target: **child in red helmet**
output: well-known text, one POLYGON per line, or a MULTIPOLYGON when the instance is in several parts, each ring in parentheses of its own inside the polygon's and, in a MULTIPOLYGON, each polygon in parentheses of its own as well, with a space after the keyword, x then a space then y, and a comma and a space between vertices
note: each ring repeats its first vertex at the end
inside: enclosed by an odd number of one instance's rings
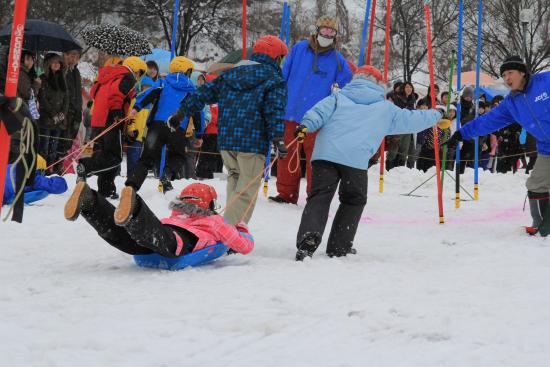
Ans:
POLYGON ((184 188, 176 199, 170 203, 171 214, 166 218, 159 220, 139 195, 134 192, 129 200, 115 210, 114 206, 84 182, 79 182, 65 206, 65 219, 72 221, 76 220, 80 214, 98 233, 110 245, 128 254, 137 255, 157 254, 171 258, 182 256, 220 242, 236 252, 243 254, 251 252, 254 246, 254 241, 244 222, 236 225, 227 224, 221 216, 217 214, 217 193, 213 187, 202 183, 194 183, 184 188))

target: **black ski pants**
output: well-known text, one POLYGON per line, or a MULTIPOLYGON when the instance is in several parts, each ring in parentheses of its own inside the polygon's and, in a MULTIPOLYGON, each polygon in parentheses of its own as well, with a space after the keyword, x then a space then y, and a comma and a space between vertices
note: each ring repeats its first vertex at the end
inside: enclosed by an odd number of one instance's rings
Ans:
POLYGON ((312 173, 311 190, 308 196, 306 205, 304 209, 297 237, 297 248, 304 250, 314 252, 319 243, 312 248, 303 248, 302 241, 308 234, 315 233, 322 237, 328 218, 330 205, 339 184, 338 192, 340 204, 334 219, 328 240, 326 252, 331 256, 344 256, 352 249, 353 242, 362 213, 367 201, 367 194, 368 180, 367 171, 323 160, 312 161, 312 173))
POLYGON ((186 148, 188 144, 188 140, 185 136, 185 131, 179 128, 173 133, 163 121, 154 121, 149 126, 141 155, 133 171, 128 177, 126 181, 126 186, 132 186, 137 191, 140 189, 148 174, 161 159, 163 145, 166 145, 167 149, 166 156, 166 162, 163 175, 170 180, 185 177, 183 170, 186 163, 186 148))
POLYGON ((142 255, 155 253, 172 258, 176 257, 177 241, 174 231, 178 234, 183 241, 184 245, 183 249, 178 256, 182 256, 192 251, 198 240, 192 233, 181 228, 162 224, 141 198, 137 195, 133 218, 124 226, 117 226, 114 221, 114 215, 115 207, 101 195, 94 192, 95 199, 93 205, 87 205, 80 213, 105 241, 122 252, 133 255, 142 255))
MULTIPOLYGON (((104 196, 110 196, 116 192, 115 179, 120 171, 120 166, 122 159, 122 138, 121 136, 123 125, 121 124, 112 129, 104 135, 103 135, 94 142, 92 157, 80 159, 80 163, 84 166, 87 175, 98 175, 98 192, 104 196)), ((111 117, 105 128, 92 128, 92 137, 95 137, 104 131, 105 129, 113 124, 115 120, 111 117)))

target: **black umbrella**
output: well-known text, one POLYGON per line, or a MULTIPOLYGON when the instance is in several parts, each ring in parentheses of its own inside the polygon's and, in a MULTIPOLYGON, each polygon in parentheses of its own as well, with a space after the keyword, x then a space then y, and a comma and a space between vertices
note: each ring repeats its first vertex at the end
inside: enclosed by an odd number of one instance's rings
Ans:
POLYGON ((149 43, 143 34, 123 26, 117 26, 109 24, 105 24, 92 27, 83 32, 83 38, 88 46, 94 47, 111 55, 128 56, 138 56, 150 54, 152 53, 149 43))
MULTIPOLYGON (((34 20, 28 19, 25 24, 24 35, 24 48, 34 52, 39 51, 61 51, 63 52, 82 48, 68 32, 60 25, 52 22, 40 20, 34 20)), ((0 44, 9 45, 11 37, 12 24, 8 24, 0 30, 0 44)))

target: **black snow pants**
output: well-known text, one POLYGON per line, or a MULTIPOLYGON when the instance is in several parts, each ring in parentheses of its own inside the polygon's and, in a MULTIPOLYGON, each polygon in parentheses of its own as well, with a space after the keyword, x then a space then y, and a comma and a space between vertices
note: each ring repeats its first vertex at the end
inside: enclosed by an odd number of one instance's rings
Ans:
POLYGON ((147 135, 143 146, 143 150, 139 159, 133 171, 127 178, 125 185, 134 187, 137 192, 140 189, 148 174, 148 171, 153 169, 155 165, 159 163, 161 159, 163 145, 166 145, 166 163, 164 169, 163 175, 170 180, 179 179, 185 177, 184 167, 186 166, 186 148, 188 145, 188 140, 185 136, 185 132, 180 127, 174 132, 170 131, 169 127, 163 121, 154 121, 148 127, 147 135))
POLYGON ((351 249, 362 213, 367 201, 368 176, 367 171, 323 160, 312 161, 312 173, 311 190, 308 196, 306 205, 304 209, 297 237, 297 248, 303 250, 314 252, 320 243, 328 218, 330 205, 339 183, 340 184, 338 192, 340 204, 334 219, 328 240, 326 252, 330 256, 345 256, 351 249), (318 243, 304 246, 303 240, 312 234, 319 239, 318 243))
MULTIPOLYGON (((119 124, 104 135, 97 139, 94 143, 92 157, 80 159, 80 163, 84 166, 87 174, 98 175, 98 192, 102 195, 108 197, 116 193, 115 178, 120 172, 120 166, 122 159, 122 145, 121 136, 123 125, 119 124)), ((108 119, 108 122, 105 128, 92 128, 92 138, 98 135, 114 123, 116 114, 111 114, 108 119)))
POLYGON ((212 179, 215 172, 222 172, 223 168, 223 163, 217 144, 217 134, 206 134, 202 136, 203 142, 202 146, 200 150, 196 172, 199 178, 208 179, 212 179))
POLYGON ((162 224, 141 198, 137 194, 133 218, 124 226, 117 226, 113 218, 115 207, 102 196, 94 192, 95 203, 82 210, 81 214, 106 242, 121 251, 133 255, 142 255, 155 253, 172 258, 176 257, 177 241, 174 231, 178 234, 183 241, 183 249, 178 256, 185 255, 192 251, 197 242, 197 237, 190 232, 178 227, 162 224))

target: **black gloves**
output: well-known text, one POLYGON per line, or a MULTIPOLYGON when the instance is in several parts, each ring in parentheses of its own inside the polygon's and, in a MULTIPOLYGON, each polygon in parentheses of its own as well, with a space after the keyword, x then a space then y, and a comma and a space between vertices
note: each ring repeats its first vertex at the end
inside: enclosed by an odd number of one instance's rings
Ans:
POLYGON ((273 139, 273 143, 275 150, 276 153, 279 159, 283 159, 288 155, 288 151, 286 146, 282 137, 277 137, 273 139))
POLYGON ((301 144, 304 140, 308 130, 306 126, 302 125, 298 125, 294 133, 295 138, 297 138, 297 142, 301 144))
POLYGON ((167 123, 171 131, 174 131, 180 126, 181 122, 185 116, 183 114, 179 108, 177 111, 168 118, 167 123))
POLYGON ((446 147, 450 150, 455 150, 458 144, 458 143, 463 141, 463 138, 460 132, 458 131, 456 131, 449 139, 442 144, 442 146, 448 146, 446 147))

